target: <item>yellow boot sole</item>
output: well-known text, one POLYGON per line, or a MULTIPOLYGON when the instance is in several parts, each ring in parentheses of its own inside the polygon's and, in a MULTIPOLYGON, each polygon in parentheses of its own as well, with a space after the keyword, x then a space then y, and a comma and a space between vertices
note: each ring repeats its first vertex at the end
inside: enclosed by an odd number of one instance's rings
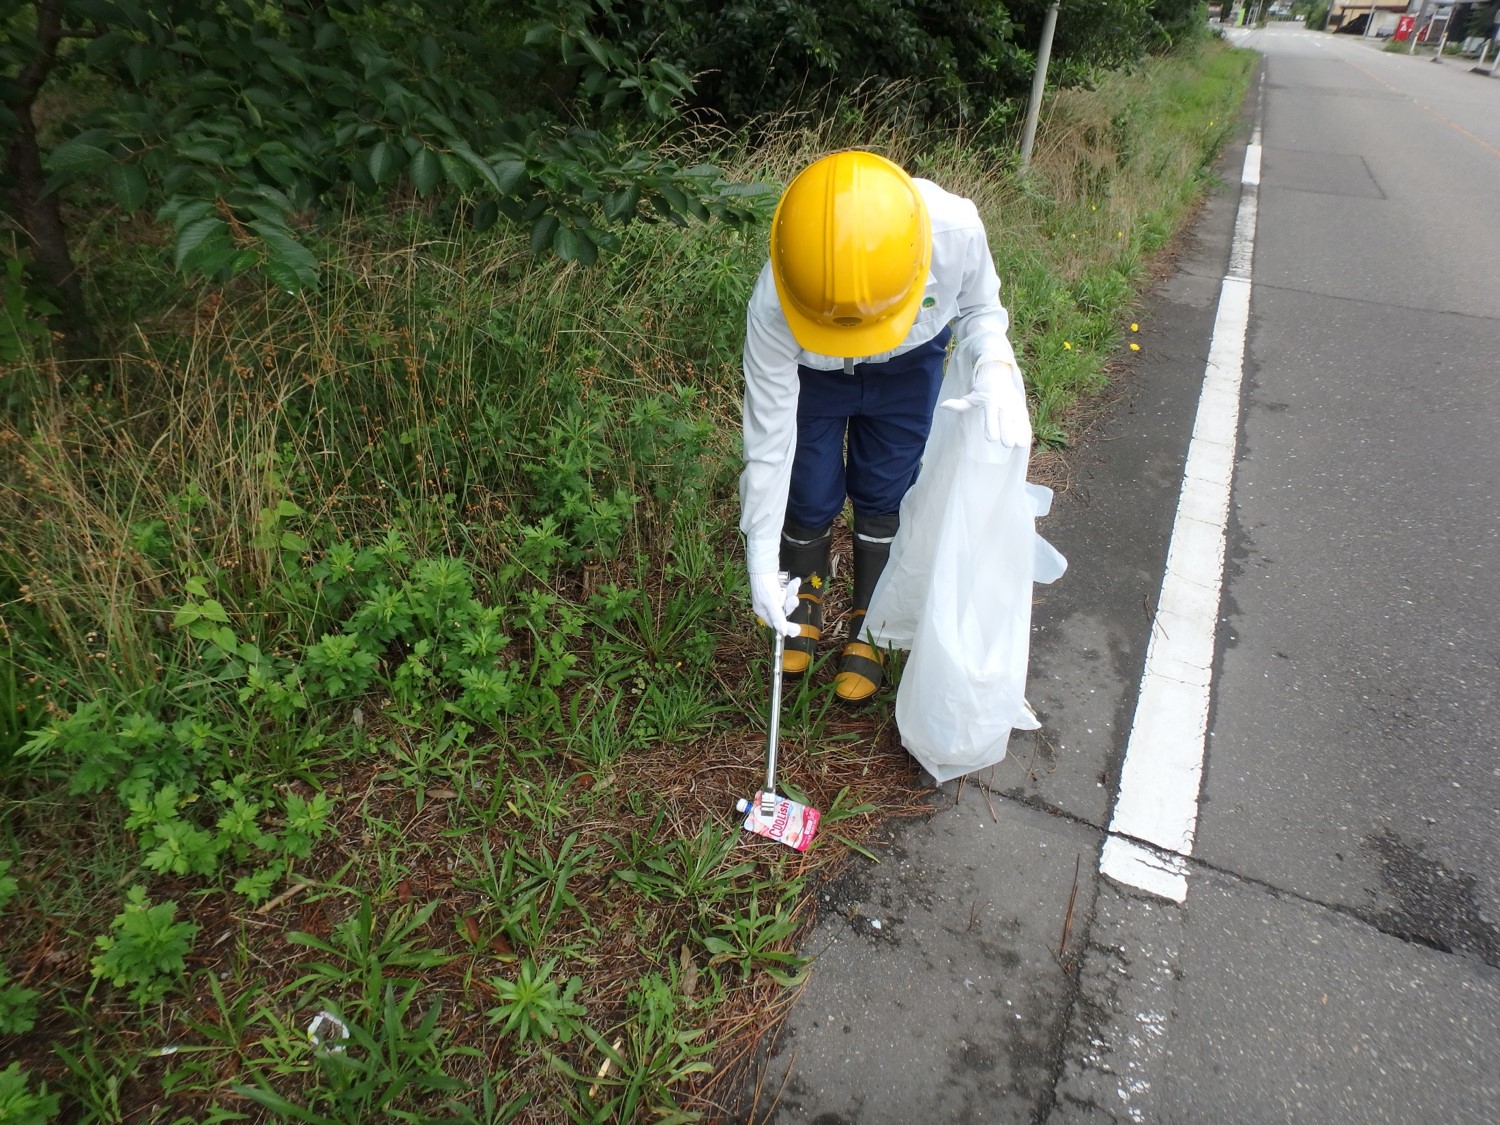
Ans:
POLYGON ((838 698, 847 703, 864 703, 874 696, 884 682, 880 653, 874 648, 865 642, 849 642, 842 650, 839 670, 834 680, 834 691, 838 698))

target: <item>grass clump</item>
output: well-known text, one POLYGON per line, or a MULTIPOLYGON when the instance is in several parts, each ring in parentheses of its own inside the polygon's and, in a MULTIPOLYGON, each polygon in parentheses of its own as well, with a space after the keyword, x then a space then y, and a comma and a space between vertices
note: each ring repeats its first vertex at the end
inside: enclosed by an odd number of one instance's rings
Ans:
MULTIPOLYGON (((767 678, 763 643, 751 625, 737 540, 738 362, 744 303, 764 256, 762 235, 701 226, 639 226, 622 234, 620 252, 593 269, 534 259, 523 236, 505 233, 415 240, 395 214, 351 217, 333 253, 325 287, 303 298, 242 287, 128 302, 154 312, 89 379, 32 349, 11 376, 17 396, 0 432, 0 643, 6 647, 0 739, 0 1046, 20 1060, 0 1073, 0 1103, 21 1120, 195 1122, 241 1120, 619 1121, 723 1116, 738 1055, 792 997, 812 880, 860 848, 876 817, 918 807, 921 797, 885 706, 853 715, 833 709, 824 669, 787 694, 784 719, 786 789, 825 810, 823 834, 806 856, 744 839, 730 808, 759 784, 767 678)), ((989 226, 1043 443, 1066 444, 1071 404, 1101 383, 1149 264, 1200 195, 1245 86, 1246 57, 1214 48, 1053 98, 1031 170, 948 137, 793 121, 771 144, 717 154, 739 179, 781 181, 821 150, 870 143, 979 204, 989 226)), ((151 230, 124 243, 146 249, 118 272, 151 283, 151 230)))

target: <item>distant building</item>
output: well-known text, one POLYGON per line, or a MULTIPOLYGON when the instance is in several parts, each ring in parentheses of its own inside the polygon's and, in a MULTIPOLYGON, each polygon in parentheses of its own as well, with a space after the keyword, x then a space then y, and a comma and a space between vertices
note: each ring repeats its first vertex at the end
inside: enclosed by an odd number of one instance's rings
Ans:
MULTIPOLYGON (((1383 38, 1390 35, 1401 15, 1413 16, 1416 37, 1419 41, 1436 43, 1445 33, 1450 42, 1461 42, 1468 34, 1475 10, 1487 6, 1480 3, 1445 0, 1412 0, 1408 3, 1361 3, 1357 2, 1335 2, 1328 15, 1327 30, 1347 34, 1363 35, 1368 34, 1383 38)), ((1494 29, 1486 26, 1476 43, 1493 33, 1494 29)))
POLYGON ((1400 16, 1407 13, 1414 6, 1406 0, 1392 0, 1376 3, 1336 0, 1330 8, 1325 28, 1329 31, 1343 34, 1360 35, 1366 34, 1379 35, 1393 29, 1400 16))
MULTIPOLYGON (((1468 35, 1475 11, 1487 5, 1478 3, 1429 0, 1413 0, 1408 11, 1416 17, 1415 25, 1417 29, 1419 40, 1436 43, 1444 34, 1451 43, 1461 43, 1468 35)), ((1494 26, 1489 26, 1482 30, 1476 43, 1494 33, 1494 26)))

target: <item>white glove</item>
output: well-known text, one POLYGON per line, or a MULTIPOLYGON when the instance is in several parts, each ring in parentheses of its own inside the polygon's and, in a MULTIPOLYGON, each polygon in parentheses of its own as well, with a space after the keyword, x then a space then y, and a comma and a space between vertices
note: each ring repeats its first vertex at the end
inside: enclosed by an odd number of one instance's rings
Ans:
POLYGON ((753 610, 760 619, 770 627, 789 637, 800 635, 800 626, 787 620, 787 615, 796 608, 801 578, 791 578, 784 586, 776 572, 750 573, 750 580, 753 610))
POLYGON ((1032 437, 1028 410, 1020 378, 1011 364, 1001 361, 981 361, 976 370, 972 389, 966 396, 941 401, 941 408, 960 413, 979 406, 983 411, 985 438, 990 441, 999 441, 1003 447, 1030 446, 1032 437))

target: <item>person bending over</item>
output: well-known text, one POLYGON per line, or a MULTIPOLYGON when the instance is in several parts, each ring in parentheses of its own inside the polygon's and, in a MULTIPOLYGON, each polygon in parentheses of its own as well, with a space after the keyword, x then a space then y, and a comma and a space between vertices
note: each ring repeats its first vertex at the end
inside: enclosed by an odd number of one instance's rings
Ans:
POLYGON ((1011 446, 1031 443, 1031 431, 1025 396, 986 234, 975 205, 869 151, 840 151, 818 159, 795 176, 780 200, 772 225, 769 256, 748 302, 744 350, 743 465, 739 494, 754 613, 787 637, 783 671, 794 676, 808 670, 821 638, 833 523, 848 498, 853 512, 853 608, 833 688, 842 700, 862 703, 882 685, 881 653, 864 640, 863 619, 898 529, 900 502, 916 478, 950 348, 966 349, 975 375, 968 393, 940 404, 951 410, 981 409, 987 438, 1011 446), (794 577, 783 587, 778 571, 794 577))

